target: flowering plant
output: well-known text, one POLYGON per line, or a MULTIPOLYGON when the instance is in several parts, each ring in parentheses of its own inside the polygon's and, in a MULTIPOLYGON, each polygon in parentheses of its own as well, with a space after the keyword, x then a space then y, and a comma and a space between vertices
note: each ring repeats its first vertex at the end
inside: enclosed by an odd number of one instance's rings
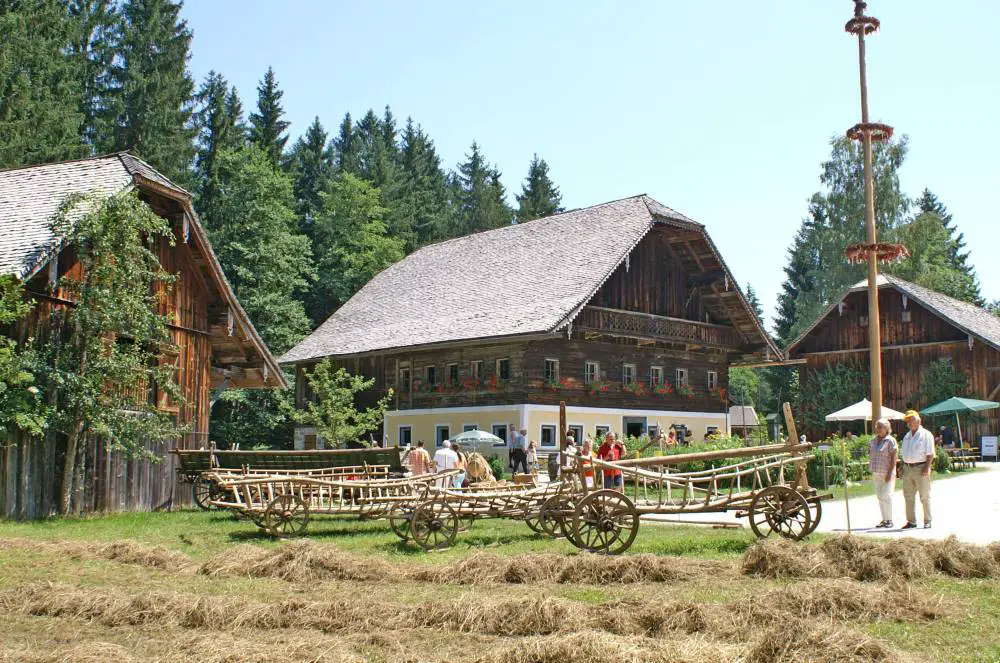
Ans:
POLYGON ((481 386, 482 382, 479 378, 471 377, 466 377, 461 380, 461 386, 463 390, 470 391, 475 391, 481 386))
POLYGON ((674 389, 669 381, 664 381, 659 383, 658 383, 653 386, 653 392, 658 395, 666 396, 674 393, 674 389))
POLYGON ((647 392, 645 383, 641 381, 635 381, 637 382, 625 383, 622 386, 622 391, 638 397, 644 396, 647 392))
POLYGON ((508 382, 502 379, 497 375, 493 373, 486 381, 485 385, 488 390, 493 391, 497 391, 504 388, 508 382))
POLYGON ((611 391, 611 383, 606 381, 593 381, 588 386, 588 391, 591 396, 593 396, 611 391))
POLYGON ((722 387, 718 387, 710 390, 709 395, 717 398, 724 401, 726 398, 726 389, 722 387))
POLYGON ((688 385, 679 385, 676 390, 677 394, 683 397, 688 398, 693 398, 695 394, 694 389, 688 385))

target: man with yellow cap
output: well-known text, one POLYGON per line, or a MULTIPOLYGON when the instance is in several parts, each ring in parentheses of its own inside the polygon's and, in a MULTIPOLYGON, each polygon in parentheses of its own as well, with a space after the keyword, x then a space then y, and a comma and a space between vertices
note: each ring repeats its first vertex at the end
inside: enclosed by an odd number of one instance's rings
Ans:
POLYGON ((915 494, 919 493, 923 511, 925 528, 931 528, 931 505, 930 500, 931 472, 935 453, 933 434, 922 426, 919 413, 912 409, 905 413, 904 418, 909 429, 901 443, 901 456, 903 464, 903 490, 907 523, 902 529, 917 528, 915 494))

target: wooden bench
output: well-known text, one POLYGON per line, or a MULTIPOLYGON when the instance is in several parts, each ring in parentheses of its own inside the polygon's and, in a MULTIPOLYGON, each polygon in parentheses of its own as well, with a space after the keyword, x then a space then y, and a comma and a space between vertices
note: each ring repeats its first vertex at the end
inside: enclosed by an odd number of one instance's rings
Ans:
POLYGON ((959 447, 957 448, 946 448, 945 451, 949 457, 952 468, 960 469, 976 468, 976 463, 979 459, 979 448, 959 447))

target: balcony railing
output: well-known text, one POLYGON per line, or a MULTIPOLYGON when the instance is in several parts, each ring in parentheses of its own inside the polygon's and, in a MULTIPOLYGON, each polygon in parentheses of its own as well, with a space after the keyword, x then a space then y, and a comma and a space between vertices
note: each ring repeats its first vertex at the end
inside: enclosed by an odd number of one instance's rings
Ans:
POLYGON ((573 323, 575 329, 605 333, 610 335, 650 340, 684 343, 694 345, 732 349, 741 347, 744 343, 735 329, 731 327, 643 313, 592 306, 586 306, 573 323))

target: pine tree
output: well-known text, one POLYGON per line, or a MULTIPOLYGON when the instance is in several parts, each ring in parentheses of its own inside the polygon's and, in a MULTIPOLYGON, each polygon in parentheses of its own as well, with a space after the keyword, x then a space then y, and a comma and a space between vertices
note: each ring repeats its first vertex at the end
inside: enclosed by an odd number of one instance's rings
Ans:
POLYGON ((377 274, 403 257, 404 245, 401 239, 389 235, 385 220, 389 212, 381 203, 381 193, 365 181, 349 173, 339 173, 323 196, 323 207, 314 224, 314 245, 319 276, 311 294, 309 312, 315 323, 319 324, 377 274))
POLYGON ((966 286, 961 291, 960 299, 982 306, 984 303, 975 269, 968 261, 969 253, 965 250, 966 246, 963 233, 959 232, 954 223, 953 217, 939 200, 930 190, 925 188, 920 196, 915 202, 919 215, 930 213, 936 215, 941 221, 947 234, 947 251, 949 267, 963 275, 966 286))
POLYGON ((113 38, 121 18, 112 0, 69 0, 66 5, 75 25, 75 35, 68 52, 80 68, 80 78, 82 89, 81 111, 84 117, 83 138, 93 151, 109 142, 109 127, 106 121, 105 110, 109 100, 109 77, 114 57, 113 38))
POLYGON ((530 164, 528 174, 522 189, 522 194, 517 196, 518 205, 517 220, 523 222, 552 215, 561 211, 561 194, 549 177, 549 168, 546 162, 535 154, 530 164))
POLYGON ((211 70, 196 95, 198 109, 193 116, 198 132, 198 151, 195 164, 197 179, 197 207, 200 215, 210 217, 215 211, 220 191, 218 156, 221 152, 237 150, 244 145, 244 130, 242 126, 241 108, 234 88, 231 93, 227 80, 221 75, 211 70), (232 105, 235 97, 237 106, 232 105))
POLYGON ((224 270, 240 301, 269 347, 277 354, 284 352, 304 336, 311 328, 300 299, 307 290, 315 274, 308 238, 298 233, 291 182, 272 162, 270 157, 254 144, 237 151, 223 151, 217 155, 219 198, 213 212, 206 220, 212 241, 224 270))
POLYGON ((454 221, 451 236, 460 236, 479 231, 501 227, 512 224, 513 212, 505 201, 505 190, 500 181, 500 173, 488 163, 482 154, 477 143, 473 142, 466 161, 459 165, 458 173, 452 179, 453 197, 456 205, 454 221))
POLYGON ((110 128, 110 142, 100 147, 101 151, 131 150, 180 186, 189 186, 195 150, 193 142, 195 132, 192 121, 194 83, 187 69, 192 34, 185 21, 180 18, 181 3, 168 0, 126 0, 121 8, 121 16, 112 39, 116 58, 110 72, 108 105, 103 109, 104 119, 110 128))
POLYGON ((288 137, 286 133, 289 123, 281 119, 284 113, 281 103, 283 92, 279 89, 273 69, 269 67, 257 89, 258 93, 257 111, 249 116, 251 126, 250 131, 250 140, 266 153, 274 165, 280 165, 288 137))
POLYGON ((356 134, 350 113, 346 113, 339 128, 338 135, 334 142, 336 161, 336 167, 339 172, 343 172, 360 175, 356 134))
POLYGON ((20 3, 0 4, 0 169, 75 158, 85 155, 87 150, 79 136, 84 120, 81 110, 83 100, 78 62, 66 55, 75 36, 75 25, 58 0, 29 0, 20 3))
POLYGON ((774 320, 777 339, 782 344, 789 344, 795 337, 799 319, 799 301, 815 301, 811 294, 815 291, 816 268, 819 263, 819 254, 811 241, 824 225, 822 197, 814 197, 810 205, 810 216, 802 221, 791 246, 788 250, 788 263, 784 268, 785 278, 777 298, 777 316, 774 320))
POLYGON ((904 279, 952 297, 978 305, 982 305, 978 283, 973 272, 956 267, 952 252, 953 245, 949 230, 942 219, 935 212, 922 212, 913 221, 900 228, 898 239, 910 250, 910 257, 885 269, 904 279))
POLYGON ((312 239, 312 226, 322 207, 322 195, 328 187, 334 172, 334 158, 332 145, 328 144, 328 136, 317 116, 305 132, 293 146, 289 155, 289 165, 293 180, 293 189, 296 200, 296 211, 299 218, 301 231, 312 239))
POLYGON ((446 236, 451 216, 447 180, 432 140, 409 117, 402 135, 400 157, 403 180, 403 192, 396 211, 405 218, 401 220, 413 233, 413 244, 406 247, 408 251, 426 243, 446 236))
POLYGON ((763 311, 760 301, 753 287, 748 282, 746 289, 745 296, 747 301, 754 313, 761 327, 764 328, 763 311))

